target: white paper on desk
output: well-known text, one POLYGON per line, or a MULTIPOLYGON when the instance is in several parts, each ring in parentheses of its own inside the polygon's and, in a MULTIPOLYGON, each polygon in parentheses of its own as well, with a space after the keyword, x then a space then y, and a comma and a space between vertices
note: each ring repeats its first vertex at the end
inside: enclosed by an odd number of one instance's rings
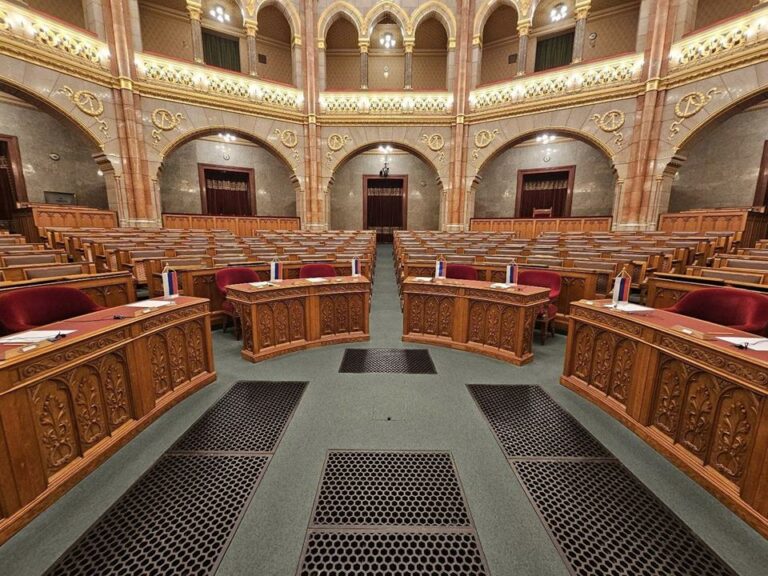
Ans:
POLYGON ((735 346, 746 346, 749 350, 760 351, 768 351, 768 339, 764 338, 752 338, 730 337, 719 337, 716 339, 726 342, 735 346))
POLYGON ((506 289, 510 288, 514 286, 514 284, 500 283, 494 283, 490 285, 490 288, 505 289, 506 289))
POLYGON ((157 308, 172 305, 174 304, 174 302, 163 300, 146 300, 144 301, 139 301, 126 304, 124 305, 129 307, 146 308, 157 308))
POLYGON ((318 283, 326 282, 329 281, 325 278, 321 277, 311 277, 313 278, 309 278, 305 279, 309 282, 318 283))
POLYGON ((251 282, 250 285, 257 288, 261 288, 274 285, 270 282, 266 281, 260 281, 258 282, 251 282))
POLYGON ((432 277, 414 277, 413 280, 419 282, 430 282, 432 281, 432 277))
POLYGON ((60 335, 67 335, 76 331, 74 330, 42 330, 38 331, 28 331, 15 334, 0 338, 0 344, 15 344, 36 343, 55 338, 60 335))
POLYGON ((630 313, 643 312, 649 312, 655 309, 631 303, 620 303, 615 306, 612 304, 608 304, 604 307, 616 309, 618 311, 630 313))

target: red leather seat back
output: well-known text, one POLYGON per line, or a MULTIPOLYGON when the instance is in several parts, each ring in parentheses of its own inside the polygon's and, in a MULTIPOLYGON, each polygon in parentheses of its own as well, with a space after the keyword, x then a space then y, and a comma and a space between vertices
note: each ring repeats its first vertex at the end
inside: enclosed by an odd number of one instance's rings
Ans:
POLYGON ((335 277, 336 273, 335 269, 331 264, 317 263, 307 264, 302 266, 299 273, 299 277, 305 279, 305 278, 328 277, 335 277))
POLYGON ((226 296, 226 287, 230 285, 261 281, 257 271, 247 267, 232 267, 218 270, 215 274, 215 280, 217 288, 222 296, 226 296))
POLYGON ((37 327, 104 309, 83 292, 75 288, 58 286, 43 286, 16 290, 0 294, 0 333, 7 334, 33 329, 37 327))
POLYGON ((707 288, 688 293, 674 306, 665 310, 748 332, 761 335, 768 333, 768 296, 754 292, 731 288, 707 288))
POLYGON ((473 266, 462 264, 447 264, 446 271, 446 278, 450 279, 469 280, 477 280, 477 271, 473 266))
POLYGON ((543 270, 520 270, 518 280, 521 285, 534 286, 549 288, 550 292, 549 296, 550 300, 554 300, 558 298, 561 290, 562 281, 560 275, 555 272, 543 270))

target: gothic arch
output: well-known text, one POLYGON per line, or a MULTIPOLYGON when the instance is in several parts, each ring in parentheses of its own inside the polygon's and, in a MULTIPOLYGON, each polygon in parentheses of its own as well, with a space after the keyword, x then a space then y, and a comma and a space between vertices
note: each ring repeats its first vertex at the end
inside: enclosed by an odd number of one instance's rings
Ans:
POLYGON ((482 36, 485 25, 488 19, 495 9, 502 5, 508 5, 513 7, 517 12, 519 20, 523 20, 528 11, 523 8, 530 7, 525 4, 530 4, 530 0, 486 0, 478 9, 475 14, 473 29, 473 41, 479 40, 482 36), (523 5, 521 10, 520 4, 523 5))
POLYGON ((293 3, 289 0, 262 0, 257 2, 253 0, 246 1, 246 10, 250 19, 257 20, 258 12, 263 8, 272 5, 279 9, 290 25, 293 43, 301 39, 301 19, 298 11, 293 3))
POLYGON ((366 15, 363 24, 361 38, 369 38, 375 25, 387 14, 391 15, 398 24, 404 37, 409 37, 409 32, 408 27, 411 20, 402 7, 387 0, 383 2, 379 2, 370 9, 366 15))
POLYGON ((354 25, 358 33, 358 37, 364 36, 363 31, 363 25, 364 17, 360 11, 353 5, 343 0, 337 0, 323 10, 318 20, 317 37, 318 41, 324 41, 331 26, 338 18, 345 17, 354 25))
POLYGON ((409 23, 408 36, 414 36, 419 25, 425 20, 432 16, 442 23, 445 28, 448 38, 449 45, 455 41, 457 33, 457 24, 454 16, 452 12, 446 8, 444 4, 435 0, 431 0, 421 4, 412 12, 409 23))

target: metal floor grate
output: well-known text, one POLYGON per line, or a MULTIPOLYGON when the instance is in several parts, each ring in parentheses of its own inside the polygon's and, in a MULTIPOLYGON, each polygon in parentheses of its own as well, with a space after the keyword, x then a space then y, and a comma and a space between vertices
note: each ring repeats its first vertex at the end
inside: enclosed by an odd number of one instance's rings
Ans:
POLYGON ((237 383, 192 426, 171 449, 140 478, 45 574, 52 576, 131 575, 209 575, 215 571, 229 544, 268 464, 270 458, 306 386, 305 382, 243 382, 237 383))
POLYGON ((232 452, 269 452, 273 451, 282 434, 306 387, 307 382, 283 382, 239 381, 231 389, 191 427, 171 449, 172 452, 232 452))
POLYGON ((650 575, 681 576, 735 576, 734 572, 676 516, 617 461, 515 461, 512 465, 548 530, 576 576, 601 574, 620 576, 650 575))
POLYGON ((437 374, 436 370, 428 350, 418 349, 346 349, 339 371, 343 373, 397 373, 420 374, 437 374))
POLYGON ((458 477, 450 454, 446 452, 379 452, 333 451, 328 454, 312 520, 312 526, 471 526, 458 477))
POLYGON ((539 386, 521 385, 468 385, 469 390, 488 421, 507 457, 511 459, 536 458, 613 458, 611 454, 569 414, 556 403, 539 386))
POLYGON ((392 531, 360 531, 356 530, 330 531, 309 531, 297 575, 302 576, 375 576, 485 576, 489 575, 478 541, 474 533, 469 531, 436 533, 392 531))
POLYGON ((255 456, 189 454, 164 456, 115 503, 46 573, 51 576, 94 576, 148 574, 168 575, 211 574, 216 568, 267 465, 269 456, 255 456))

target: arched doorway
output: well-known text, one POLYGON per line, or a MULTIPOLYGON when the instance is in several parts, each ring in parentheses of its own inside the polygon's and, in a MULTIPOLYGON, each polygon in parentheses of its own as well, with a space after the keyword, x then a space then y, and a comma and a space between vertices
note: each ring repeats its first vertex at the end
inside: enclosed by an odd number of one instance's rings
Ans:
POLYGON ((174 147, 164 158, 159 177, 161 206, 164 213, 206 214, 252 216, 297 216, 297 200, 298 186, 292 170, 276 153, 252 136, 230 129, 222 129, 195 135, 174 147))
POLYGON ((554 131, 547 131, 526 136, 499 152, 482 166, 476 179, 473 216, 480 218, 522 218, 531 217, 533 209, 552 209, 552 217, 609 216, 613 213, 616 175, 611 160, 601 149, 576 135, 554 131))
MULTIPOLYGON (((365 147, 350 154, 335 171, 329 191, 330 203, 329 223, 331 229, 372 229, 377 227, 377 222, 386 220, 395 224, 383 227, 398 229, 423 230, 435 230, 439 228, 441 195, 442 187, 436 170, 428 161, 401 145, 382 143, 365 147), (372 211, 380 211, 380 221, 372 211)), ((385 241, 392 232, 382 232, 385 241)))
POLYGON ((46 203, 68 205, 78 205, 104 209, 109 207, 107 187, 102 169, 107 169, 106 163, 101 166, 93 159, 101 154, 101 149, 77 128, 58 115, 54 115, 38 107, 37 103, 20 92, 0 91, 0 220, 7 221, 18 205, 26 203, 46 203))

